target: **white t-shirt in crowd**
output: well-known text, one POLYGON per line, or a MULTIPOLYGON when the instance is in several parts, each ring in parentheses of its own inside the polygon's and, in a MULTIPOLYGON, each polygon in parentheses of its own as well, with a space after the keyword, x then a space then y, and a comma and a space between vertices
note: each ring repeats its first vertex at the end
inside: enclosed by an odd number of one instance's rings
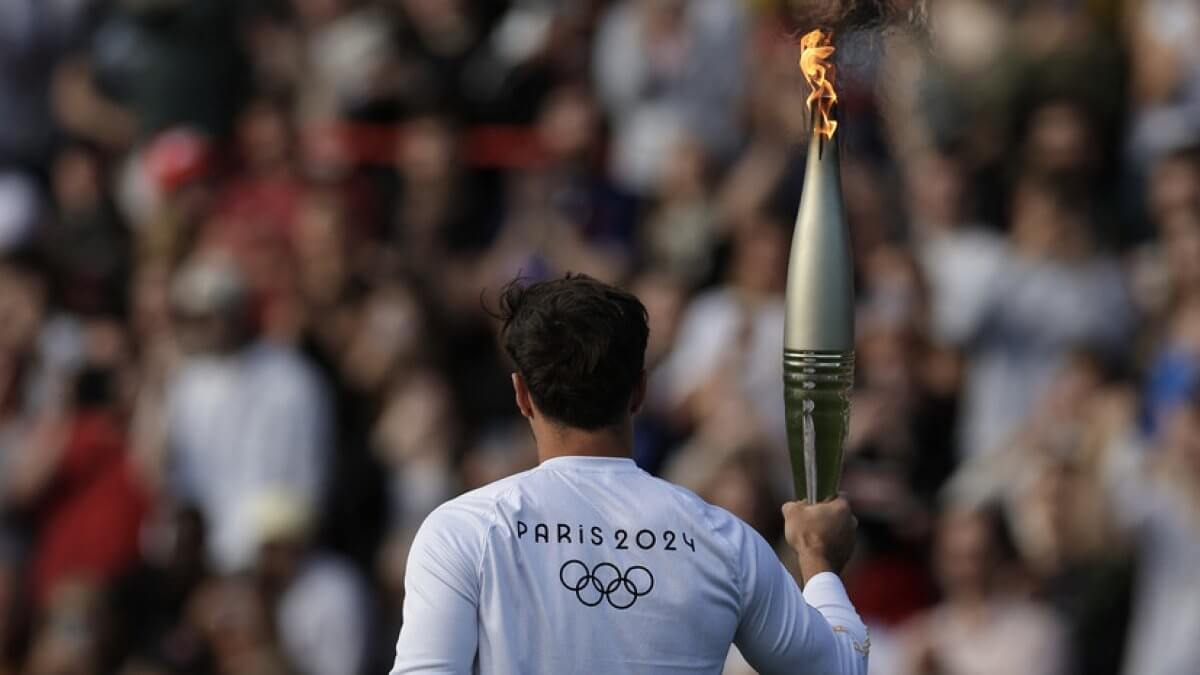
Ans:
POLYGON ((766 541, 745 523, 685 490, 644 473, 629 458, 561 457, 545 461, 538 468, 504 479, 444 504, 429 516, 414 539, 407 568, 404 616, 393 673, 493 673, 530 675, 540 673, 719 673, 734 642, 750 664, 764 674, 812 675, 866 674, 869 639, 836 574, 816 574, 802 593, 766 541))

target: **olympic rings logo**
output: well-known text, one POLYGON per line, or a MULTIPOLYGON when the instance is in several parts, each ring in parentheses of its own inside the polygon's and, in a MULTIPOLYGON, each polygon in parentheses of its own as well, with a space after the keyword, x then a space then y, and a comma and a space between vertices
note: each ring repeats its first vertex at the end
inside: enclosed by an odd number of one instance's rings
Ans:
POLYGON ((580 602, 585 606, 594 607, 605 601, 614 608, 621 610, 628 609, 641 597, 650 593, 654 586, 654 577, 646 567, 639 565, 632 566, 623 572, 614 564, 605 562, 599 563, 590 568, 582 561, 572 559, 563 564, 560 570, 560 581, 564 588, 575 593, 580 602))

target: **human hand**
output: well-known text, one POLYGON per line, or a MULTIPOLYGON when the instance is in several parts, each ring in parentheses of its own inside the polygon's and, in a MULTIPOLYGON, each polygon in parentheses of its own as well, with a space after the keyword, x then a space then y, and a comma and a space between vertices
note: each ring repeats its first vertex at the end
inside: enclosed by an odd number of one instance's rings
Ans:
POLYGON ((785 534, 788 542, 798 555, 804 583, 817 574, 828 571, 839 575, 853 552, 857 522, 846 499, 840 496, 833 499, 815 504, 799 501, 785 503, 782 508, 785 521, 785 534))

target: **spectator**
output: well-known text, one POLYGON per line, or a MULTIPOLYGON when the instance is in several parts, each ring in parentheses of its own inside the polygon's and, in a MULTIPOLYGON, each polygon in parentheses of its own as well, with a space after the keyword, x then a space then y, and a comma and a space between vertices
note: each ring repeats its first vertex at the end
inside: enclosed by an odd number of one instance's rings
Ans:
POLYGON ((255 569, 258 583, 267 601, 283 653, 299 672, 305 675, 354 675, 362 670, 368 633, 365 594, 353 569, 336 557, 312 549, 309 542, 313 516, 308 506, 287 492, 263 492, 251 504, 247 518, 253 522, 259 546, 255 569))
POLYGON ((297 214, 303 190, 293 155, 295 151, 290 107, 285 100, 260 98, 250 102, 237 120, 237 137, 242 170, 222 191, 215 207, 213 223, 224 226, 225 231, 207 232, 208 237, 217 239, 238 253, 264 239, 276 242, 290 242, 295 234, 297 214))
POLYGON ((1196 624, 1190 452, 1200 431, 1193 419, 1200 369, 1200 171, 1196 107, 1200 68, 1195 0, 853 2, 782 0, 509 0, 0 0, 0 673, 187 675, 386 671, 400 620, 405 555, 416 523, 438 502, 531 465, 530 440, 517 418, 495 324, 479 306, 515 275, 541 279, 573 270, 627 285, 647 304, 651 325, 646 410, 635 420, 635 459, 645 469, 689 485, 776 537, 772 505, 792 492, 779 386, 785 263, 811 128, 794 38, 816 25, 834 29, 839 153, 857 283, 857 369, 842 485, 863 522, 846 586, 872 627, 872 669, 886 675, 939 664, 942 672, 1200 673, 1200 656, 1186 646, 1196 624), (1011 551, 977 508, 1002 503, 1014 530, 1011 551), (246 515, 281 493, 294 505, 261 522, 246 515), (351 627, 357 639, 326 646, 351 627))
POLYGON ((164 509, 150 518, 144 531, 141 560, 112 586, 108 603, 113 609, 112 639, 115 660, 130 666, 145 664, 149 667, 159 664, 169 672, 204 672, 210 665, 211 655, 200 631, 188 615, 205 584, 211 582, 211 571, 207 559, 207 531, 201 514, 193 508, 181 507, 176 509, 164 509))
POLYGON ((54 675, 58 673, 97 672, 108 668, 104 630, 106 623, 106 611, 100 594, 94 585, 78 581, 56 587, 35 627, 24 672, 34 675, 54 675))
POLYGON ((1102 353, 1116 354, 1130 334, 1135 316, 1118 266, 1099 250, 1091 232, 1085 204, 1071 185, 1028 175, 1019 182, 1014 196, 1012 232, 1001 256, 991 256, 993 264, 964 267, 966 288, 954 304, 935 308, 935 314, 944 317, 946 336, 966 349, 970 357, 964 384, 964 417, 959 447, 965 456, 992 451, 1015 431, 1015 423, 1030 411, 1029 405, 1045 389, 1068 347, 1084 344, 1102 353))
POLYGON ((1127 674, 1151 672, 1173 675, 1191 672, 1200 660, 1196 642, 1178 638, 1200 619, 1200 575, 1194 562, 1200 557, 1200 535, 1195 525, 1200 467, 1200 406, 1193 400, 1174 407, 1164 421, 1158 452, 1150 454, 1128 444, 1117 444, 1107 461, 1105 478, 1110 491, 1113 515, 1130 535, 1137 566, 1131 630, 1123 672, 1127 674))
POLYGON ((645 224, 643 238, 648 259, 646 264, 690 284, 697 284, 706 280, 711 274, 718 233, 716 207, 711 202, 711 193, 708 160, 703 148, 697 143, 685 140, 672 150, 670 160, 665 168, 657 205, 645 224))
POLYGON ((996 501, 1004 503, 1013 525, 1014 540, 1030 576, 1036 595, 1056 610, 1065 623, 1074 656, 1072 673, 1119 673, 1129 615, 1130 579, 1127 550, 1108 511, 1097 464, 1115 443, 1122 443, 1136 430, 1130 387, 1114 378, 1110 368, 1093 354, 1077 351, 1071 354, 1011 444, 988 456, 976 458, 962 467, 946 488, 950 496, 973 503, 996 501))
POLYGON ((1005 539, 999 513, 951 508, 940 517, 934 553, 938 579, 945 596, 944 601, 926 614, 915 619, 909 627, 905 645, 908 655, 907 673, 937 672, 958 675, 981 675, 1019 672, 1049 675, 1064 672, 1066 656, 1062 624, 1045 608, 1020 597, 1019 589, 1013 588, 1015 555, 1011 542, 1005 539))
POLYGON ((86 37, 87 19, 94 2, 90 0, 75 0, 68 2, 45 3, 34 0, 18 0, 6 3, 0 10, 0 116, 5 122, 0 128, 0 165, 24 167, 32 171, 49 160, 56 130, 50 112, 52 74, 58 58, 86 37))
POLYGON ((126 416, 127 402, 122 400, 122 381, 125 376, 124 354, 100 352, 113 348, 101 345, 106 341, 115 341, 117 351, 121 337, 115 325, 98 322, 88 328, 93 353, 77 377, 72 403, 62 419, 47 419, 31 440, 36 446, 25 457, 26 465, 17 468, 22 477, 23 504, 33 512, 37 527, 32 576, 34 599, 42 607, 61 585, 76 579, 103 585, 123 574, 135 562, 140 528, 150 505, 150 497, 127 452, 126 416))
POLYGON ((414 530, 433 509, 454 494, 458 486, 450 461, 457 442, 450 391, 446 382, 434 371, 416 371, 399 380, 387 397, 374 434, 377 452, 391 471, 391 524, 399 530, 414 530))
POLYGON ((100 153, 83 145, 67 146, 57 154, 53 167, 52 186, 57 212, 46 236, 49 260, 62 297, 61 302, 75 312, 123 314, 126 299, 123 295, 127 285, 133 251, 131 238, 111 196, 106 190, 107 172, 100 153))
POLYGON ((740 81, 743 17, 738 5, 715 0, 684 2, 677 0, 631 0, 613 4, 599 27, 593 62, 601 99, 616 121, 614 176, 623 187, 642 193, 651 190, 659 182, 667 149, 687 135, 702 139, 709 151, 719 156, 730 152, 736 143, 736 125, 731 104, 741 93, 740 81))
MULTIPOLYGON (((783 447, 783 408, 778 386, 782 376, 782 340, 783 292, 786 281, 786 229, 777 217, 762 212, 757 219, 735 233, 733 256, 726 283, 695 297, 684 312, 677 344, 660 369, 671 404, 685 423, 725 434, 735 428, 767 434, 773 447, 783 447)), ((776 469, 784 461, 780 452, 776 469)))
POLYGON ((43 379, 38 341, 42 328, 47 290, 40 271, 32 260, 11 259, 0 263, 0 356, 3 360, 3 397, 0 401, 3 421, 0 431, 0 519, 0 533, 12 526, 8 519, 12 502, 18 498, 19 482, 13 478, 18 474, 17 467, 24 463, 29 454, 26 440, 43 410, 39 394, 50 394, 45 389, 53 378, 43 379))
POLYGON ((1129 149, 1135 160, 1145 163, 1165 153, 1200 139, 1200 129, 1196 122, 1200 95, 1200 12, 1194 4, 1178 0, 1153 0, 1136 4, 1127 28, 1132 48, 1130 52, 1135 100, 1135 118, 1129 138, 1129 149))
POLYGON ((246 71, 236 32, 236 4, 228 0, 205 0, 201 2, 121 0, 116 3, 94 35, 90 50, 64 61, 56 71, 55 108, 63 124, 73 132, 109 148, 125 149, 132 143, 177 125, 192 126, 219 137, 228 133, 244 92, 246 71))
POLYGON ((294 671, 283 655, 275 637, 270 612, 253 580, 240 574, 216 579, 202 587, 188 612, 188 619, 195 623, 212 655, 212 665, 204 670, 222 675, 289 675, 294 671))
POLYGON ((250 313, 250 298, 237 270, 218 258, 194 260, 181 272, 172 293, 179 320, 180 339, 188 353, 166 391, 167 445, 171 488, 199 507, 211 529, 210 550, 220 572, 245 570, 254 557, 254 534, 244 514, 257 495, 266 490, 287 489, 316 505, 324 499, 329 455, 329 411, 324 388, 309 364, 292 349, 256 337, 250 313))

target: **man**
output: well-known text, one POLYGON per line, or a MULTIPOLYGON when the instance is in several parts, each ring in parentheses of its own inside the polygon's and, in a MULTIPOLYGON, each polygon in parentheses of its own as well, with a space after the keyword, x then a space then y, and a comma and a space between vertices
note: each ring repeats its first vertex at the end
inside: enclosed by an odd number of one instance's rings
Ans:
POLYGON ((732 642, 760 673, 832 675, 866 673, 869 638, 837 575, 852 550, 855 522, 844 499, 811 506, 794 502, 783 507, 788 540, 797 553, 806 588, 803 595, 765 540, 734 516, 638 469, 631 459, 631 417, 641 405, 647 384, 643 360, 648 334, 646 311, 636 297, 582 275, 522 287, 512 283, 502 295, 503 343, 516 368, 512 378, 517 405, 532 427, 542 465, 454 499, 431 513, 414 539, 407 565, 405 611, 393 673, 720 673, 732 642))

